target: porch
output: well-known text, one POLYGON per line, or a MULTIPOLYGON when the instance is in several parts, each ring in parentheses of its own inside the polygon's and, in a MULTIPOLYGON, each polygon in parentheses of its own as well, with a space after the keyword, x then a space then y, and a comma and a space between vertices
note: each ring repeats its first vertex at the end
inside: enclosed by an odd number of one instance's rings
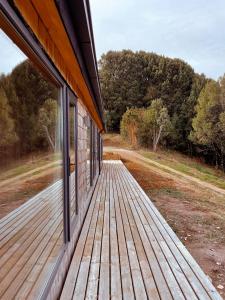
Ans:
POLYGON ((169 226, 165 220, 121 161, 105 161, 82 229, 70 266, 60 299, 114 299, 192 299, 222 299, 209 280, 169 226))

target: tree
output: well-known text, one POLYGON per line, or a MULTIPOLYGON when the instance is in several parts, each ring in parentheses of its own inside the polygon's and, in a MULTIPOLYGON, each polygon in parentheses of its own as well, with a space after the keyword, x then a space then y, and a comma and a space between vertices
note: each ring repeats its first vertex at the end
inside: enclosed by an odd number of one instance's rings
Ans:
POLYGON ((55 138, 56 136, 57 126, 58 106, 57 101, 53 99, 47 99, 40 109, 39 108, 38 123, 38 133, 39 137, 43 138, 48 144, 53 151, 54 153, 57 149, 58 144, 55 138))
POLYGON ((143 109, 131 108, 132 109, 127 109, 127 110, 122 117, 120 128, 121 134, 124 139, 128 139, 131 144, 132 145, 136 146, 138 143, 138 128, 140 127, 140 123, 143 115, 143 109))
POLYGON ((30 60, 26 60, 15 67, 11 73, 2 81, 5 92, 12 110, 12 115, 15 122, 15 130, 20 142, 17 148, 18 151, 21 155, 35 151, 40 147, 39 138, 37 134, 37 122, 39 110, 46 100, 50 98, 57 99, 57 89, 49 80, 45 78, 39 70, 34 66, 30 60))
POLYGON ((192 124, 193 129, 190 135, 190 139, 195 142, 204 145, 213 145, 214 141, 214 130, 215 126, 218 121, 218 112, 220 109, 220 87, 218 83, 212 80, 209 80, 201 92, 195 109, 196 111, 196 115, 193 119, 192 124))
POLYGON ((14 120, 12 119, 11 114, 11 109, 8 102, 4 89, 0 86, 0 130, 1 134, 0 143, 0 147, 7 147, 11 146, 17 142, 18 138, 15 132, 14 120))
POLYGON ((224 111, 225 109, 225 74, 219 78, 220 90, 221 90, 220 95, 220 99, 221 105, 224 111))
POLYGON ((153 149, 153 151, 157 151, 157 147, 162 138, 168 135, 171 129, 171 124, 170 119, 167 108, 163 105, 163 103, 161 99, 154 99, 151 104, 150 107, 145 110, 143 116, 143 120, 140 125, 140 131, 139 131, 142 142, 148 145, 152 145, 153 149))
POLYGON ((196 107, 196 115, 193 119, 192 124, 193 129, 191 132, 189 137, 194 143, 205 146, 206 148, 215 153, 215 162, 218 167, 218 161, 219 157, 221 158, 220 138, 218 134, 219 132, 219 128, 220 116, 223 110, 220 99, 221 95, 221 92, 219 83, 213 80, 209 80, 201 92, 199 96, 198 101, 196 107))
POLYGON ((168 145, 179 150, 186 151, 190 146, 191 141, 187 139, 192 128, 191 127, 193 112, 193 106, 196 105, 199 92, 198 87, 201 89, 201 84, 205 79, 194 73, 193 69, 186 63, 179 59, 172 59, 152 53, 141 51, 137 52, 133 52, 129 50, 121 51, 110 51, 102 56, 99 63, 100 73, 100 80, 105 111, 106 119, 106 126, 108 131, 118 131, 121 119, 126 110, 133 107, 140 108, 147 108, 155 98, 160 98, 167 109, 170 117, 174 124, 175 131, 173 137, 167 141, 168 145), (201 77, 198 82, 197 76, 201 77))
POLYGON ((119 131, 120 122, 123 114, 126 112, 127 108, 144 106, 143 99, 146 92, 146 84, 144 84, 144 67, 145 69, 144 61, 141 54, 139 55, 129 50, 125 50, 120 52, 110 51, 106 54, 102 56, 99 62, 100 79, 102 94, 106 116, 106 126, 109 131, 119 131))

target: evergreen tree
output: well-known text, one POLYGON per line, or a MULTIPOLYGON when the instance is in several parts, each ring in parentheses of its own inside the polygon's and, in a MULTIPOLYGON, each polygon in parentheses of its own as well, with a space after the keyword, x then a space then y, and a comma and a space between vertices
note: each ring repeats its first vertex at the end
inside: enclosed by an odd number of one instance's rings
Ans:
POLYGON ((0 143, 0 147, 7 147, 11 146, 17 142, 18 138, 15 132, 14 120, 12 119, 11 114, 11 109, 8 102, 4 89, 0 86, 0 130, 1 134, 0 143))

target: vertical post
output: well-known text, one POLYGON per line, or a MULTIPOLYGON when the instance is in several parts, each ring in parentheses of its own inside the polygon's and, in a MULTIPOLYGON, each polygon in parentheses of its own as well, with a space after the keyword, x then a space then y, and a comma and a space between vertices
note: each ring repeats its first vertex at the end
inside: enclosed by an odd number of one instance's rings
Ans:
POLYGON ((75 142, 75 192, 76 210, 76 214, 78 214, 79 207, 78 200, 78 167, 79 169, 78 162, 78 110, 77 99, 75 99, 75 138, 74 136, 75 142))
POLYGON ((70 239, 70 201, 69 184, 69 180, 70 176, 69 171, 70 173, 69 150, 69 128, 68 124, 69 120, 69 104, 67 90, 66 86, 64 85, 62 89, 62 96, 63 118, 63 154, 64 176, 64 191, 63 212, 64 234, 64 240, 66 244, 70 239))
POLYGON ((90 184, 92 187, 93 183, 93 167, 92 163, 93 157, 93 136, 92 138, 93 132, 92 124, 92 120, 90 117, 90 184))
POLYGON ((98 160, 99 172, 99 176, 101 172, 101 144, 100 146, 101 140, 101 136, 99 131, 98 134, 98 160))

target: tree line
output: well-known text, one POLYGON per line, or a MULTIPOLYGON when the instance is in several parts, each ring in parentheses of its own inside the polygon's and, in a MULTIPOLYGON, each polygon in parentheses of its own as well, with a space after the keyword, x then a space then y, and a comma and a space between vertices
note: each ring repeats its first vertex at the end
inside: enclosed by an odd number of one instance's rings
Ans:
POLYGON ((47 79, 39 71, 32 63, 30 60, 26 60, 14 68, 10 74, 6 75, 0 75, 0 130, 1 134, 0 145, 0 151, 1 153, 0 160, 4 160, 4 157, 8 155, 13 156, 16 158, 33 152, 47 150, 55 147, 55 134, 57 123, 58 105, 57 101, 58 97, 58 92, 56 87, 47 79))
POLYGON ((120 132, 123 136, 130 139, 134 144, 138 143, 144 146, 151 147, 155 150, 159 144, 182 152, 189 155, 197 155, 203 157, 206 162, 224 168, 225 148, 224 140, 225 118, 225 76, 221 77, 218 81, 208 78, 203 74, 197 74, 190 65, 179 59, 172 59, 152 53, 142 51, 134 52, 127 50, 121 51, 110 51, 102 56, 99 62, 100 79, 105 112, 106 126, 108 131, 120 132))

